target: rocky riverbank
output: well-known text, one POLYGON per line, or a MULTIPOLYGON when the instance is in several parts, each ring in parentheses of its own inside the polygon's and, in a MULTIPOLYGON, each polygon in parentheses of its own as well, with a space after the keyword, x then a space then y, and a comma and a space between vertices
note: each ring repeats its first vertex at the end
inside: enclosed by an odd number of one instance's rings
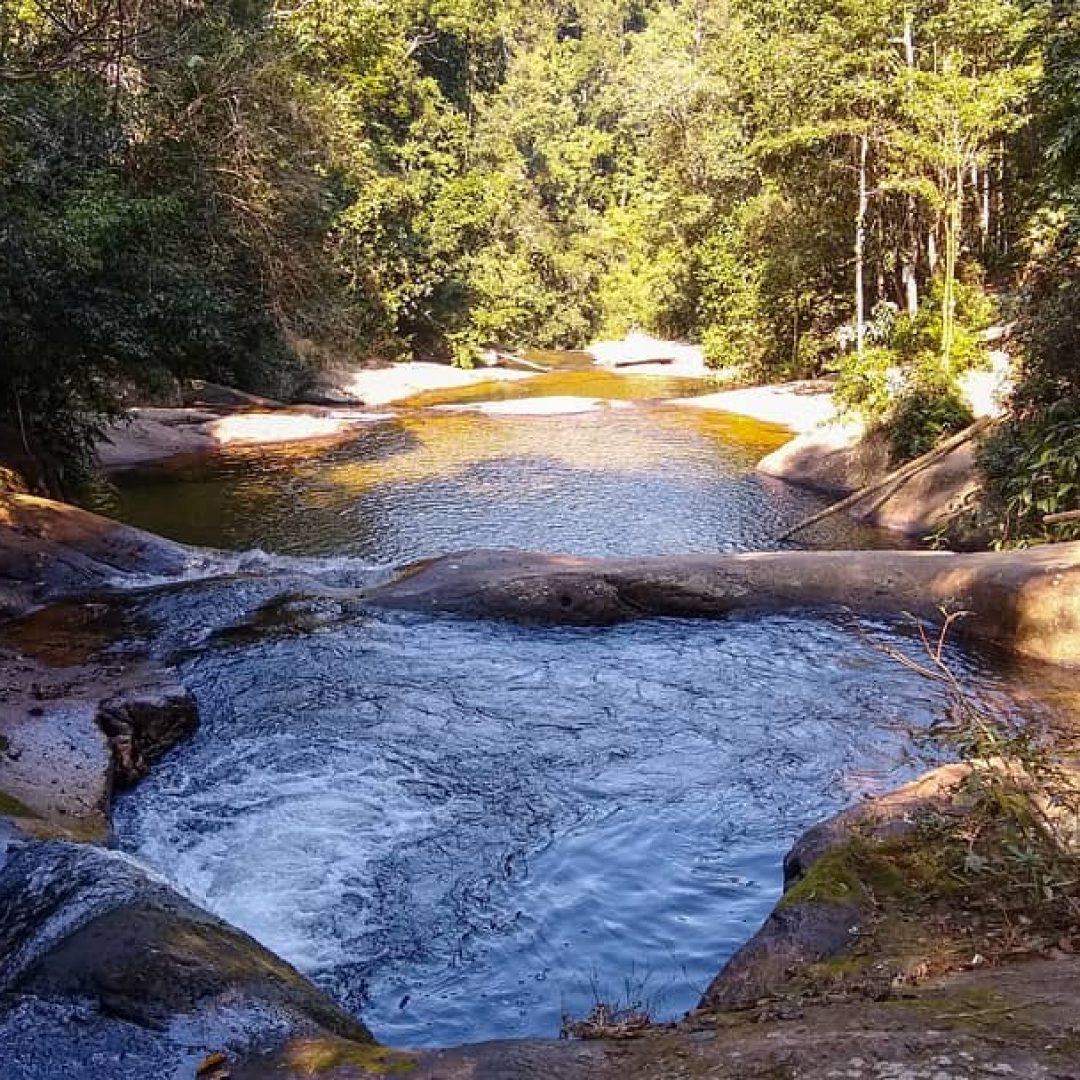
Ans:
MULTIPOLYGON (((784 1077, 950 1078, 1080 1076, 1074 1012, 1080 972, 1074 933, 1006 935, 990 920, 969 926, 970 896, 948 885, 958 831, 926 832, 927 822, 964 822, 974 810, 966 767, 940 772, 883 800, 862 805, 804 836, 788 859, 787 893, 758 935, 720 972, 697 1011, 680 1024, 624 1030, 597 1020, 594 1041, 504 1043, 414 1054, 376 1047, 365 1030, 286 964, 123 857, 104 849, 112 790, 136 780, 197 722, 192 704, 173 673, 111 647, 118 634, 108 607, 86 594, 115 583, 184 573, 200 554, 85 512, 25 496, 6 496, 0 521, 0 582, 11 613, 46 604, 40 611, 3 627, 0 830, 0 1059, 14 1078, 157 1076, 239 1078, 399 1075, 433 1078, 784 1077)), ((717 616, 731 611, 843 603, 863 611, 925 610, 948 595, 974 608, 976 636, 1049 659, 1075 659, 1080 622, 1080 553, 1073 544, 1006 555, 953 556, 911 552, 809 553, 632 560, 591 560, 513 553, 459 554, 416 567, 384 587, 352 597, 365 604, 556 622, 591 622, 658 614, 717 616)))

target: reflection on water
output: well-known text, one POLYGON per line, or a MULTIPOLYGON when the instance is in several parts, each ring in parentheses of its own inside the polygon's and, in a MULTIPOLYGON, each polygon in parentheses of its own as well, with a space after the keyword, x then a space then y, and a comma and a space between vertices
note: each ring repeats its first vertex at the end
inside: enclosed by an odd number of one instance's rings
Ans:
MULTIPOLYGON (((728 414, 641 404, 568 416, 506 417, 424 410, 364 428, 355 441, 330 448, 309 446, 235 453, 177 469, 121 475, 114 513, 126 521, 190 543, 236 549, 257 548, 288 554, 350 554, 382 563, 399 562, 470 547, 517 547, 585 554, 630 554, 768 548, 784 527, 821 505, 821 499, 753 473, 757 460, 789 437, 779 428, 728 414)), ((881 536, 838 516, 815 535, 823 546, 876 546, 881 536)))
POLYGON ((416 395, 403 402, 403 406, 416 407, 544 397, 566 397, 597 398, 615 401, 648 401, 686 397, 715 391, 718 385, 711 379, 655 374, 627 376, 596 368, 588 370, 555 371, 519 381, 496 381, 473 384, 457 388, 428 391, 416 395))

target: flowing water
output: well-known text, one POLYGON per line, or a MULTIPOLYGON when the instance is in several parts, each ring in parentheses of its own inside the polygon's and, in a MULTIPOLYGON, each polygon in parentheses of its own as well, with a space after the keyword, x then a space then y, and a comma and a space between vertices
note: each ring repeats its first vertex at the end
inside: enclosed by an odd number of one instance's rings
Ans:
MULTIPOLYGON (((124 518, 188 541, 278 553, 240 575, 138 594, 131 614, 153 628, 154 649, 176 662, 201 705, 202 729, 118 805, 118 840, 208 905, 286 957, 364 1018, 380 1039, 401 1045, 440 1045, 488 1038, 556 1034, 563 1014, 583 1015, 599 1000, 644 1003, 659 1018, 691 1008, 724 960, 752 933, 780 893, 781 855, 804 827, 864 794, 894 786, 926 764, 910 736, 942 714, 942 691, 882 654, 861 630, 840 619, 793 616, 718 621, 650 620, 609 629, 551 628, 373 613, 325 584, 354 582, 394 562, 462 547, 490 545, 620 554, 761 547, 817 501, 755 478, 752 463, 785 436, 762 425, 641 401, 572 415, 512 417, 426 409, 402 413, 333 448, 241 456, 125 479, 116 506, 124 518)), ((958 652, 951 659, 973 692, 1008 705, 1013 683, 958 652)), ((848 524, 833 523, 823 542, 859 547, 877 538, 848 524)), ((913 647, 897 627, 873 626, 871 636, 913 647)))

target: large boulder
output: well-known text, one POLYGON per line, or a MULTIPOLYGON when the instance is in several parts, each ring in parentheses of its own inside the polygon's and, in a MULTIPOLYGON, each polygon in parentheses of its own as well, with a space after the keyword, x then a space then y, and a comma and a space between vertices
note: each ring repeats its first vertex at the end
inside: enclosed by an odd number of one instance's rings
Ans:
MULTIPOLYGON (((803 433, 762 459, 756 467, 758 472, 799 486, 838 497, 845 496, 886 479, 895 468, 887 434, 879 430, 868 430, 858 421, 821 425, 803 433)), ((974 444, 968 442, 942 455, 908 478, 879 487, 847 509, 849 515, 864 523, 921 538, 950 522, 963 512, 982 488, 983 479, 974 444)))
POLYGON ((0 833, 0 1051, 6 1080, 115 1080, 120 1077, 194 1077, 200 1066, 218 1055, 228 1076, 228 1063, 272 1052, 294 1038, 319 1036, 369 1044, 371 1035, 289 966, 244 934, 209 914, 124 856, 79 844, 21 841, 0 833))
MULTIPOLYGON (((22 828, 33 835, 102 841, 111 835, 111 804, 114 791, 140 780, 155 760, 195 730, 198 720, 195 698, 179 683, 177 672, 150 661, 126 657, 121 661, 97 653, 91 640, 80 657, 70 656, 61 640, 59 656, 46 648, 42 657, 9 648, 0 648, 0 813, 18 819, 22 828)), ((63 604, 7 627, 15 641, 18 631, 46 632, 62 619, 91 635, 94 629, 79 622, 81 608, 99 608, 103 605, 63 604)))
MULTIPOLYGON (((964 816, 968 808, 956 796, 972 767, 960 763, 942 766, 885 795, 862 802, 809 829, 796 842, 784 860, 784 895, 757 933, 736 952, 708 987, 700 1006, 707 1009, 745 1008, 767 998, 819 989, 822 974, 828 974, 830 962, 842 961, 856 943, 865 920, 887 903, 893 870, 887 853, 877 856, 879 867, 865 856, 865 848, 907 843, 930 817, 964 816)), ((878 959, 891 978, 900 966, 884 946, 878 959)))
POLYGON ((36 605, 59 597, 104 588, 117 579, 137 575, 176 575, 189 566, 191 551, 183 546, 70 505, 28 495, 0 495, 0 618, 16 615, 36 605))

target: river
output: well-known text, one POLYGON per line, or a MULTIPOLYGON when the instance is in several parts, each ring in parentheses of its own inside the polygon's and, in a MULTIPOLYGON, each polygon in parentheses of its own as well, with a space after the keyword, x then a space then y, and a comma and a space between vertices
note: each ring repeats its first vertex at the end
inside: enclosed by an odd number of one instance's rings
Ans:
MULTIPOLYGON (((725 959, 751 934, 780 894, 782 855, 802 829, 859 797, 898 785, 936 757, 918 736, 944 714, 944 692, 886 656, 875 643, 917 648, 906 628, 809 615, 715 621, 649 620, 612 628, 552 628, 374 613, 331 586, 362 584, 409 560, 467 547, 520 547, 591 555, 758 549, 821 501, 754 475, 753 462, 788 437, 778 428, 667 404, 688 389, 684 382, 570 373, 540 381, 420 400, 332 447, 239 454, 122 476, 112 510, 125 520, 191 543, 269 553, 245 562, 245 572, 136 594, 129 614, 199 698, 202 728, 117 805, 119 844, 301 968, 391 1044, 419 1046, 557 1033, 563 1015, 581 1016, 599 1001, 643 1004, 659 1019, 690 1009, 725 959), (442 408, 485 396, 534 399, 567 394, 603 400, 586 412, 498 416, 442 408)), ((1014 709, 1026 676, 955 649, 949 659, 971 691, 996 708, 1014 709)), ((837 519, 814 539, 831 547, 881 545, 886 538, 837 519)))

